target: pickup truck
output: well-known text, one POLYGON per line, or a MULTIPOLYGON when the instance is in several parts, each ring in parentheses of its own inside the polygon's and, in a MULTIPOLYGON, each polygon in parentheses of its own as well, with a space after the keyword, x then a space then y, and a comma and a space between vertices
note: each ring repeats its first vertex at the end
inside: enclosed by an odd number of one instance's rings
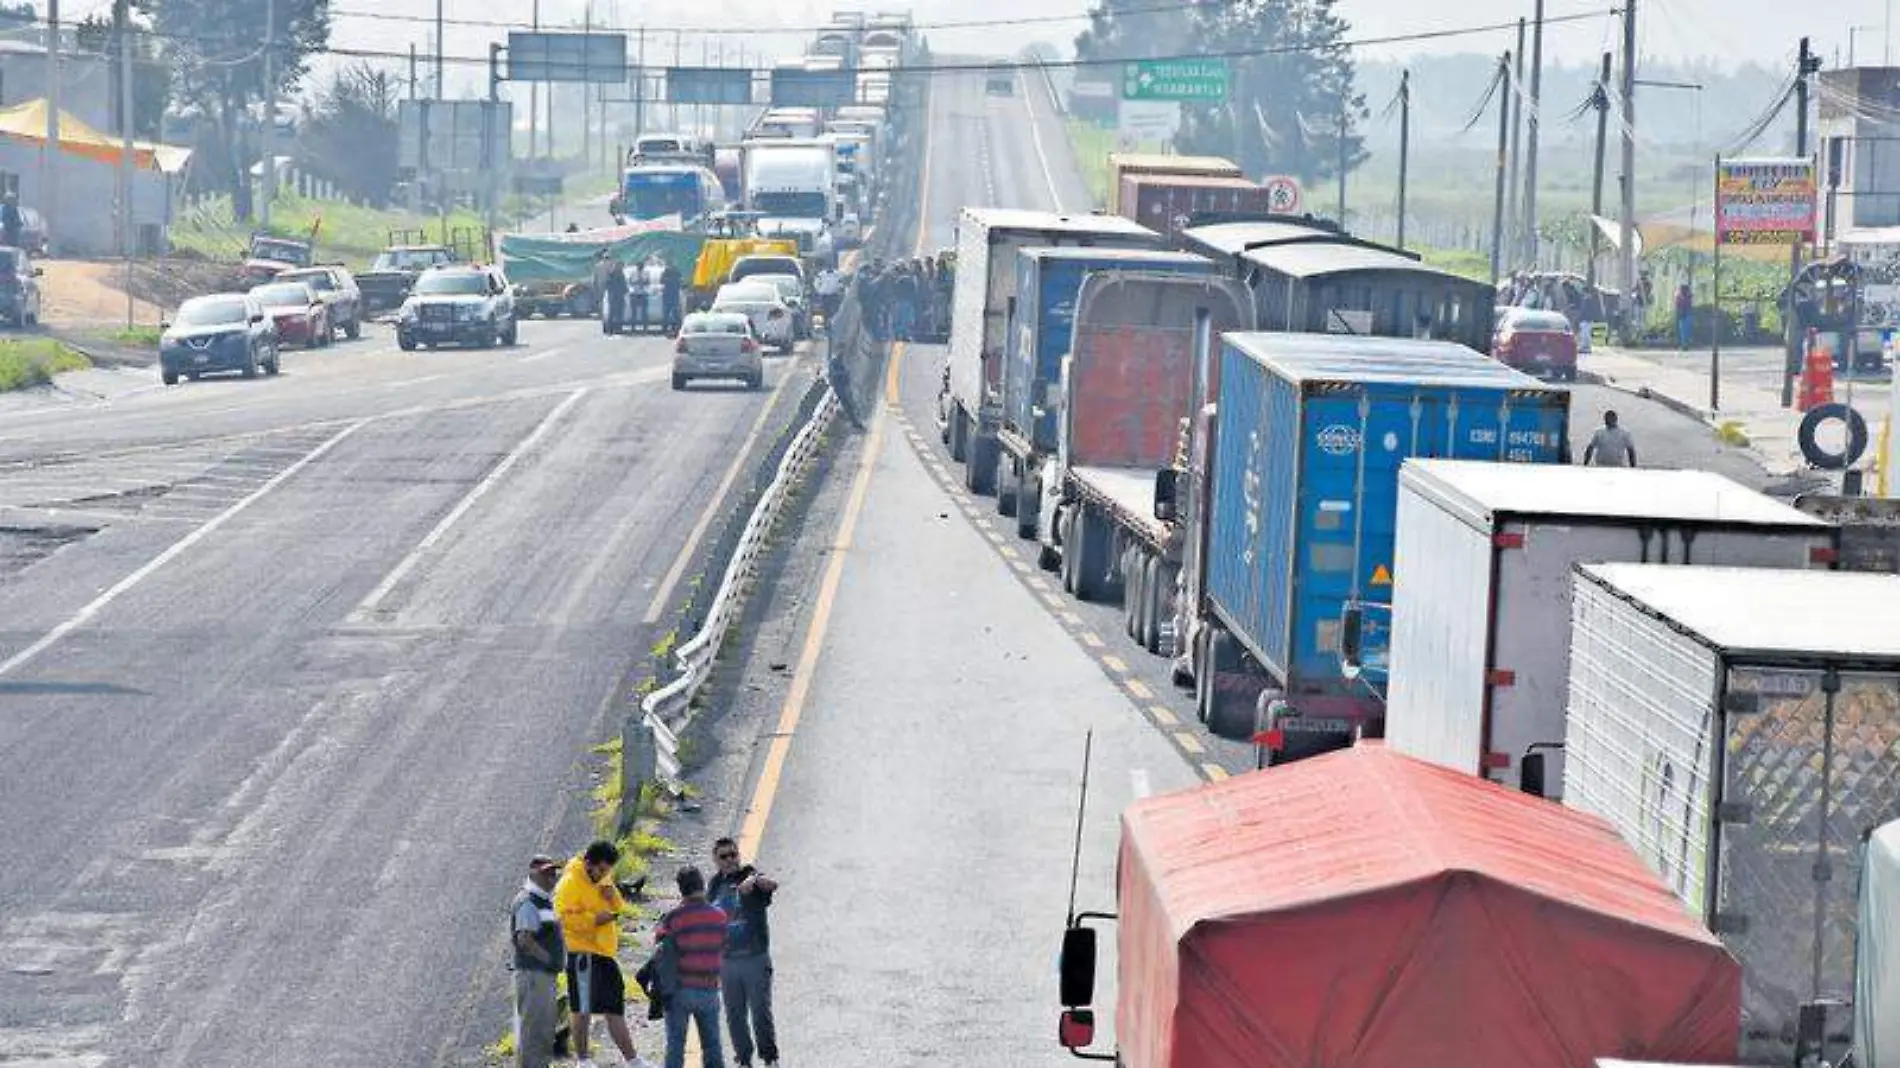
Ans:
POLYGON ((314 262, 314 250, 311 241, 262 233, 252 234, 240 271, 246 288, 274 280, 278 274, 291 269, 310 267, 314 262))
POLYGON ((454 250, 445 245, 398 245, 388 247, 378 254, 368 270, 355 275, 365 313, 398 308, 406 300, 417 277, 426 269, 445 264, 458 262, 460 258, 454 250))
POLYGON ((1604 821, 1371 745, 1136 802, 1122 814, 1116 913, 1072 911, 1061 949, 1059 1041, 1076 1055, 1129 1068, 1251 1068, 1300 1064, 1336 1068, 1515 1068, 1588 1064, 1593 1054, 1680 1064, 1733 1064, 1740 1031, 1741 968, 1604 821), (1115 922, 1114 1054, 1096 1051, 1094 996, 1098 926, 1115 922))

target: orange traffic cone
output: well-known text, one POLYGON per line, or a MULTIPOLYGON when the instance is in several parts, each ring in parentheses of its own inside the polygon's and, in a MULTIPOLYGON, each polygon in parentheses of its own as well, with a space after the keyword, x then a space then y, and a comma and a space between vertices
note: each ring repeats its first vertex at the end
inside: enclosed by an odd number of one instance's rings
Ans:
POLYGON ((1802 372, 1799 410, 1805 412, 1833 401, 1834 362, 1832 353, 1826 345, 1819 340, 1817 331, 1810 329, 1807 340, 1807 353, 1802 372))

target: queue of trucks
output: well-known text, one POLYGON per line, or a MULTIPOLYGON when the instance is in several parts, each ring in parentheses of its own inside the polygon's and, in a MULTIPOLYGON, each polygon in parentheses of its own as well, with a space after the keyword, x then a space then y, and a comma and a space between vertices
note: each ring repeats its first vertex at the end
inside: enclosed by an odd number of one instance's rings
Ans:
MULTIPOLYGON (((1136 807, 1124 820, 1116 1042, 1129 1066, 1333 1063, 1588 1064, 1594 1056, 1757 1064, 1835 1063, 1852 1042, 1894 1027, 1900 999, 1866 1002, 1900 933, 1893 883, 1862 879, 1869 842, 1900 817, 1900 577, 1840 573, 1841 526, 1707 473, 1569 467, 1569 391, 1506 367, 1481 351, 1496 295, 1320 220, 1258 215, 1263 198, 1220 161, 1116 161, 1107 216, 966 209, 959 220, 953 318, 940 405, 943 437, 972 491, 990 495, 1075 597, 1121 603, 1129 637, 1171 662, 1212 731, 1258 744, 1271 771, 1136 807), (1621 917, 1600 955, 1567 959, 1564 939, 1477 933, 1450 912, 1417 917, 1403 937, 1438 949, 1407 960, 1407 981, 1347 995, 1344 976, 1399 975, 1392 941, 1363 934, 1379 886, 1416 888, 1424 873, 1378 852, 1416 850, 1417 820, 1380 821, 1376 803, 1399 788, 1348 790, 1354 775, 1405 781, 1409 811, 1440 803, 1483 824, 1462 839, 1528 855, 1567 835, 1610 837, 1626 894, 1591 905, 1605 871, 1566 872, 1583 847, 1552 852, 1550 887, 1521 867, 1483 869, 1501 889, 1621 917), (1528 953, 1547 989, 1514 970, 1495 1002, 1444 1003, 1465 953, 1488 944, 1490 963, 1528 953), (1368 856, 1405 873, 1326 888, 1294 856, 1350 866, 1360 836, 1368 856), (1512 1007, 1591 1023, 1515 1040, 1496 1014, 1512 1007), (1648 963, 1643 943, 1661 938, 1700 970, 1648 963)), ((1064 1044, 1089 1046, 1094 948, 1077 925, 1064 952, 1064 1044)))

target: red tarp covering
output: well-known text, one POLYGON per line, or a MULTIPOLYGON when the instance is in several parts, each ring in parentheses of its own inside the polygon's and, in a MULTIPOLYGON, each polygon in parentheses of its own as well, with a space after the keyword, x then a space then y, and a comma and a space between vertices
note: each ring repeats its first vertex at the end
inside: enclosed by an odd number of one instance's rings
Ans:
POLYGON ((1597 1056, 1712 1064, 1734 1060, 1739 1030, 1740 968, 1604 822, 1560 806, 1406 757, 1373 744, 1137 803, 1124 815, 1119 890, 1121 916, 1117 1034, 1128 1068, 1588 1068, 1597 1056))

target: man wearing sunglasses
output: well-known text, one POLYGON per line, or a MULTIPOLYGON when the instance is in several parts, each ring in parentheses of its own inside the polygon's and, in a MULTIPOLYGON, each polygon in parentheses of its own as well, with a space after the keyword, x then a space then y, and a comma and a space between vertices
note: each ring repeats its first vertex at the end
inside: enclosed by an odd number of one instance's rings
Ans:
POLYGON ((768 910, 778 883, 749 864, 742 863, 736 842, 730 838, 720 838, 713 846, 717 870, 708 890, 708 899, 728 916, 725 953, 721 974, 722 993, 736 1065, 749 1068, 755 1049, 766 1066, 775 1066, 779 1058, 771 996, 772 965, 769 954, 768 910))

